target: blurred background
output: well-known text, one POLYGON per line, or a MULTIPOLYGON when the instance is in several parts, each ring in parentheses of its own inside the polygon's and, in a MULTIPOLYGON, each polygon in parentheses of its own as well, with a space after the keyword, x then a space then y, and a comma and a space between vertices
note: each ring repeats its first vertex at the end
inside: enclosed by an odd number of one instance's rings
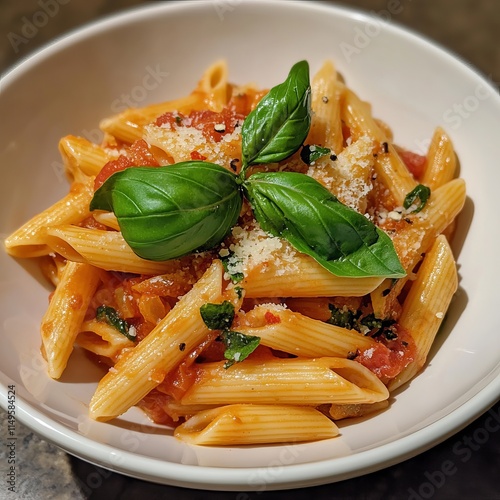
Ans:
MULTIPOLYGON (((110 472, 70 456, 35 435, 18 422, 18 493, 8 493, 6 483, 6 418, 2 411, 0 461, 0 499, 115 499, 156 498, 242 500, 313 499, 407 499, 412 500, 431 499, 500 499, 498 472, 500 468, 500 408, 499 404, 459 433, 432 449, 412 459, 384 470, 363 477, 329 485, 292 491, 248 493, 227 492, 223 493, 198 491, 152 484, 110 472), (454 473, 446 474, 442 472, 451 461, 454 473)), ((379 16, 397 4, 399 13, 392 17, 394 21, 423 35, 453 52, 480 71, 498 89, 500 81, 500 0, 352 0, 323 3, 333 3, 363 10, 379 16)), ((100 17, 148 3, 140 0, 0 0, 0 73, 5 71, 20 60, 71 30, 100 17)), ((238 0, 224 0, 232 4, 238 0)), ((221 0, 208 0, 215 4, 221 0)))

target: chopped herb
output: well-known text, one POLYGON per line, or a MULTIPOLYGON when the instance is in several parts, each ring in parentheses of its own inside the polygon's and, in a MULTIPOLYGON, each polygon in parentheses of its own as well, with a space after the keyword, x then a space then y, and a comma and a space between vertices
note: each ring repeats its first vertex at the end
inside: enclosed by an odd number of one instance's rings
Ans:
POLYGON ((329 304, 329 308, 331 313, 331 317, 327 322, 336 326, 349 329, 353 329, 355 323, 356 317, 356 313, 350 310, 346 307, 341 308, 336 308, 333 304, 329 304))
POLYGON ((416 204, 416 205, 412 212, 417 213, 423 209, 427 202, 431 194, 430 188, 424 185, 418 184, 412 191, 406 195, 403 205, 404 208, 408 210, 416 204), (419 202, 416 201, 419 200, 419 202))
POLYGON ((227 300, 219 304, 215 304, 209 303, 205 304, 200 307, 200 313, 204 322, 209 329, 214 330, 224 330, 229 329, 233 321, 235 313, 233 304, 227 300))
POLYGON ((351 330, 355 330, 359 332, 373 337, 381 335, 385 336, 388 341, 397 338, 397 334, 393 328, 395 321, 391 319, 386 320, 375 317, 373 313, 363 316, 361 311, 354 311, 350 310, 346 307, 340 308, 335 307, 333 304, 329 304, 331 316, 327 323, 351 330))
POLYGON ((175 117, 175 120, 176 124, 180 125, 182 122, 182 120, 181 115, 180 117, 179 115, 175 117))
POLYGON ((183 342, 179 344, 179 349, 181 352, 185 350, 186 346, 186 343, 183 342))
POLYGON ((135 329, 131 328, 127 321, 121 318, 118 313, 115 309, 109 306, 102 305, 97 308, 96 313, 96 319, 107 323, 113 327, 130 340, 135 341, 136 340, 135 329))
POLYGON ((238 299, 241 299, 243 297, 244 289, 244 288, 238 286, 234 289, 237 295, 238 299))
POLYGON ((304 145, 300 153, 301 159, 308 165, 314 164, 319 158, 326 155, 331 153, 331 149, 322 147, 315 145, 304 145))
POLYGON ((260 342, 260 337, 245 335, 241 333, 229 330, 227 330, 222 333, 222 339, 226 347, 224 354, 224 356, 228 361, 225 363, 224 368, 228 368, 237 362, 240 362, 247 358, 258 346, 260 342))
POLYGON ((234 273, 231 272, 229 268, 229 261, 234 254, 235 253, 229 252, 229 254, 221 257, 222 264, 225 271, 229 276, 232 282, 236 284, 237 283, 241 282, 244 278, 244 274, 240 272, 234 273))

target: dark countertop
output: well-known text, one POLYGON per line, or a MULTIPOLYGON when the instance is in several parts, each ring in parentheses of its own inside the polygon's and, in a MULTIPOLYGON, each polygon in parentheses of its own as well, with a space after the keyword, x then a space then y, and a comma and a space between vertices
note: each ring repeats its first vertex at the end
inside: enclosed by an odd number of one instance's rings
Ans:
MULTIPOLYGON (((18 494, 9 494, 6 484, 7 462, 6 458, 7 422, 4 414, 1 425, 0 472, 0 499, 96 499, 169 498, 196 500, 209 498, 229 500, 328 499, 412 499, 500 499, 500 483, 498 476, 500 469, 500 403, 456 435, 417 457, 378 472, 358 478, 323 486, 297 490, 251 493, 198 491, 154 484, 112 473, 68 455, 53 445, 41 439, 19 423, 17 424, 18 494)), ((477 68, 492 81, 497 89, 500 78, 500 2, 496 0, 351 0, 338 3, 360 8, 381 15, 396 1, 401 12, 392 19, 421 33, 457 54, 477 68)), ((42 45, 73 28, 106 14, 144 3, 139 0, 72 0, 61 2, 58 11, 31 39, 14 46, 8 33, 19 33, 26 15, 29 19, 40 7, 41 0, 0 0, 0 72, 42 45)))

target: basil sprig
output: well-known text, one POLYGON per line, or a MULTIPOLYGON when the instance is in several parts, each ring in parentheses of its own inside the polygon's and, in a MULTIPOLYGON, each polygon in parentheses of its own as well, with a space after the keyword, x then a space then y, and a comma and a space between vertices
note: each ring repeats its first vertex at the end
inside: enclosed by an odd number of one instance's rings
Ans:
POLYGON ((113 211, 117 218, 124 238, 137 255, 148 260, 166 260, 176 258, 197 250, 213 249, 224 238, 237 221, 242 205, 242 200, 236 177, 233 173, 218 165, 200 161, 191 161, 163 167, 134 167, 115 173, 96 191, 90 205, 91 210, 99 209, 113 211))
POLYGON ((243 187, 254 211, 254 215, 265 231, 288 240, 297 250, 312 257, 324 267, 337 276, 363 277, 372 276, 401 277, 405 274, 389 237, 361 214, 339 202, 336 197, 319 183, 310 177, 294 172, 255 173, 244 182, 243 187))
MULTIPOLYGON (((242 206, 243 194, 247 196, 253 208, 255 217, 265 231, 288 240, 297 250, 310 256, 335 275, 356 277, 379 276, 398 278, 405 275, 390 238, 362 215, 343 205, 317 181, 303 174, 288 172, 258 173, 246 177, 246 170, 251 165, 282 161, 298 151, 308 134, 311 122, 309 68, 306 60, 293 65, 285 82, 271 89, 244 121, 242 128, 242 169, 239 176, 218 165, 201 161, 191 161, 163 167, 132 167, 112 175, 96 192, 90 206, 91 210, 107 210, 115 213, 124 238, 137 255, 150 260, 168 260, 193 252, 213 248, 223 240, 237 220, 242 206)), ((327 153, 327 149, 319 147, 312 159, 327 153)))
POLYGON ((267 95, 262 98, 258 105, 246 118, 242 127, 242 171, 241 176, 243 177, 248 166, 258 164, 278 162, 287 158, 297 151, 302 145, 309 132, 311 121, 311 90, 309 78, 309 66, 307 61, 300 61, 292 67, 287 78, 283 83, 272 88, 267 95))

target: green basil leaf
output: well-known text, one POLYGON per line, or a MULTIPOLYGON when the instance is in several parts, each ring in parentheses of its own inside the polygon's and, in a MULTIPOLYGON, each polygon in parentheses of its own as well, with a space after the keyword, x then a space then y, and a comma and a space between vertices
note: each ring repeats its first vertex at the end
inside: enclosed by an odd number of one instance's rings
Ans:
POLYGON ((411 212, 418 213, 423 209, 427 202, 430 196, 431 192, 430 188, 424 185, 418 184, 412 191, 406 195, 403 205, 404 209, 408 209, 417 202, 415 209, 411 212))
POLYGON ((218 165, 200 161, 191 161, 163 167, 132 167, 114 174, 96 191, 90 205, 91 210, 101 209, 115 212, 123 237, 136 254, 143 258, 151 260, 166 260, 176 258, 194 251, 200 251, 212 248, 223 240, 237 220, 242 204, 242 197, 235 174, 218 165))
POLYGON ((305 145, 302 149, 300 154, 302 161, 308 165, 313 164, 320 158, 331 153, 331 149, 315 145, 305 145))
POLYGON ((260 337, 247 335, 237 332, 228 330, 223 332, 221 336, 226 348, 224 356, 228 361, 225 363, 224 368, 228 368, 237 362, 240 362, 247 358, 258 346, 260 342, 260 337))
POLYGON ((200 313, 205 324, 210 330, 225 330, 229 329, 234 319, 235 312, 234 309, 234 305, 227 300, 219 304, 207 303, 200 307, 200 313))
POLYGON ((299 149, 308 134, 311 122, 311 90, 309 78, 309 66, 307 61, 300 61, 293 66, 285 82, 274 87, 264 96, 256 107, 246 118, 242 127, 242 158, 243 162, 242 177, 248 165, 276 162, 286 159, 299 149))
MULTIPOLYGON (((135 341, 137 337, 131 333, 131 329, 127 321, 121 318, 118 313, 115 309, 109 306, 102 305, 97 308, 96 313, 96 319, 99 321, 103 321, 107 323, 113 327, 130 340, 135 341)), ((136 330, 132 330, 134 334, 136 330)))
POLYGON ((280 236, 288 240, 297 250, 310 256, 332 273, 339 276, 360 277, 379 276, 400 278, 405 274, 391 240, 386 234, 361 214, 339 202, 329 191, 311 177, 296 172, 270 172, 251 175, 243 184, 244 190, 252 205, 255 216, 262 228, 275 236, 280 236))

